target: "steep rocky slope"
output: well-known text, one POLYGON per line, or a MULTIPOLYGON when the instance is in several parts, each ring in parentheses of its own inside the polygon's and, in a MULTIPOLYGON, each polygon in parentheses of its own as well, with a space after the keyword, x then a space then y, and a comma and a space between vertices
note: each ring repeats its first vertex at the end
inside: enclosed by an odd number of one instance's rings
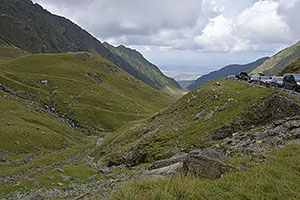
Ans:
MULTIPOLYGON (((121 68, 131 75, 156 89, 161 89, 170 87, 170 90, 181 90, 180 86, 172 79, 165 76, 159 71, 157 67, 144 60, 139 59, 138 68, 136 60, 138 54, 131 55, 124 58, 123 55, 109 49, 86 31, 66 18, 54 15, 44 9, 39 4, 34 4, 29 0, 2 0, 0 3, 0 27, 0 39, 4 40, 7 43, 13 44, 23 50, 33 53, 50 53, 73 52, 86 51, 94 53, 103 57, 121 68), (146 70, 157 73, 153 74, 145 73, 146 70)), ((127 52, 135 52, 128 49, 127 52)))
POLYGON ((299 42, 279 52, 266 61, 261 65, 256 68, 256 69, 252 71, 252 74, 256 74, 260 72, 262 72, 266 75, 275 75, 285 68, 288 65, 292 62, 299 58, 300 58, 300 42, 299 42))
POLYGON ((224 78, 230 75, 235 75, 241 72, 245 72, 249 73, 260 65, 264 63, 270 57, 267 57, 259 59, 256 61, 248 64, 242 65, 231 65, 224 67, 219 70, 211 72, 208 74, 204 75, 197 79, 194 83, 189 86, 188 85, 188 89, 192 90, 207 82, 208 81, 224 78))

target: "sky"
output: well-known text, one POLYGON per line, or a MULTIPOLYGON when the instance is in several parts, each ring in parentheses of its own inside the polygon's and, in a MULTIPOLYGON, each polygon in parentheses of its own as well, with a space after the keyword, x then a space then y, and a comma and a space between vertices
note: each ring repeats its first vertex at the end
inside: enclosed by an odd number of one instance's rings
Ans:
POLYGON ((155 64, 166 74, 178 80, 194 79, 209 72, 230 64, 243 64, 251 62, 265 56, 270 56, 300 40, 300 0, 150 0, 33 0, 33 2, 38 3, 51 12, 66 17, 85 29, 102 42, 106 41, 114 45, 123 45, 138 50, 151 62, 155 64))

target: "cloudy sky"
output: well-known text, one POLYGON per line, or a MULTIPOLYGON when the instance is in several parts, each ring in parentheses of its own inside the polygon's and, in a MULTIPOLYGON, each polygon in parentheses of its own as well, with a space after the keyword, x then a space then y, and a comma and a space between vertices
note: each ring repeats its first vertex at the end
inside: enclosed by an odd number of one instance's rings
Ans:
POLYGON ((33 0, 53 13, 67 17, 88 31, 101 41, 106 41, 114 45, 122 44, 138 50, 143 53, 146 58, 157 65, 166 73, 178 79, 189 79, 219 68, 228 64, 251 62, 259 58, 272 55, 278 51, 300 40, 300 0, 150 0, 43 0, 33 0))

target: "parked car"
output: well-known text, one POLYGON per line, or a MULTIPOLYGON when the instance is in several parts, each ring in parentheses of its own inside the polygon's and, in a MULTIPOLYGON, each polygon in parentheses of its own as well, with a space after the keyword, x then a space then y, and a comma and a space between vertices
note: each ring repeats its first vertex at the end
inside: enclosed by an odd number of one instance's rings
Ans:
POLYGON ((283 77, 281 77, 273 76, 271 80, 270 85, 272 87, 283 87, 283 77))
POLYGON ((297 92, 300 91, 300 74, 285 74, 283 78, 283 87, 286 89, 297 91, 297 92))
POLYGON ((261 76, 260 78, 260 82, 261 84, 265 84, 265 85, 269 86, 271 82, 271 77, 267 76, 261 76))
POLYGON ((242 80, 248 81, 250 79, 249 75, 245 72, 241 72, 235 76, 237 77, 235 78, 242 80))
POLYGON ((251 75, 249 82, 252 83, 260 83, 260 77, 262 76, 258 75, 253 75, 252 77, 251 75))
POLYGON ((225 79, 233 80, 237 77, 234 75, 230 75, 225 79))

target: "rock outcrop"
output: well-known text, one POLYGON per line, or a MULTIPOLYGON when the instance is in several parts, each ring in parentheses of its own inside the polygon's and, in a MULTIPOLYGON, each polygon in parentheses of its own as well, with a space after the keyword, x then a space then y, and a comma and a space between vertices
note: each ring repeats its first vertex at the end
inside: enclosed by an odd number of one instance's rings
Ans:
POLYGON ((225 164, 219 160, 203 155, 191 155, 184 161, 183 166, 185 174, 194 175, 198 176, 202 178, 214 179, 219 178, 226 172, 234 169, 234 167, 225 164))

